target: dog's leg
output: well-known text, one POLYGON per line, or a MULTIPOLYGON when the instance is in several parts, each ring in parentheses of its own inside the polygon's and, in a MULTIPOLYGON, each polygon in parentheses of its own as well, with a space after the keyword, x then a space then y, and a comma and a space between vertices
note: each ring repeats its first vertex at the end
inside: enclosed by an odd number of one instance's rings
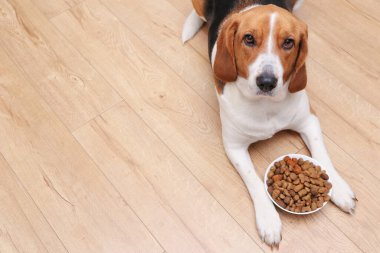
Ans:
POLYGON ((329 157, 324 144, 321 130, 318 118, 312 114, 307 117, 304 123, 297 126, 293 129, 299 132, 310 151, 313 157, 321 163, 329 176, 333 186, 332 191, 332 201, 345 212, 352 213, 354 210, 356 203, 356 199, 355 195, 348 184, 345 181, 338 173, 335 169, 329 157))
POLYGON ((262 181, 256 173, 250 157, 248 151, 247 147, 235 148, 229 148, 227 144, 225 146, 226 153, 233 165, 239 173, 244 182, 247 187, 254 204, 256 216, 256 224, 259 234, 264 242, 271 246, 275 246, 278 245, 281 239, 281 220, 273 204, 267 195, 262 181))
POLYGON ((204 22, 197 14, 195 10, 192 10, 192 11, 188 17, 187 18, 183 27, 182 36, 182 42, 184 43, 192 38, 199 30, 202 26, 204 22))

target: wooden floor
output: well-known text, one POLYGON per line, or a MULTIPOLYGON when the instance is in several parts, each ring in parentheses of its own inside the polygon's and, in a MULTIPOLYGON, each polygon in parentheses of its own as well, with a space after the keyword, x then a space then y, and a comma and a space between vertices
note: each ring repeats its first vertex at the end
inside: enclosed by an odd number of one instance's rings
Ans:
MULTIPOLYGON (((183 21, 191 9, 191 0, 0 0, 0 252, 81 252, 129 252, 178 252, 182 253, 215 252, 271 252, 270 248, 262 243, 255 229, 254 210, 246 189, 238 175, 231 166, 223 151, 217 102, 208 60, 205 29, 185 46, 179 40, 183 21)), ((380 2, 372 0, 307 0, 297 15, 309 24, 310 56, 308 60, 309 83, 308 90, 312 106, 320 118, 327 147, 335 166, 353 188, 359 200, 356 213, 348 216, 330 203, 319 213, 303 217, 293 216, 280 212, 283 224, 283 237, 279 252, 379 252, 380 236, 380 2)), ((255 144, 250 150, 261 177, 270 160, 286 153, 308 153, 298 134, 283 131, 270 140, 255 144)))

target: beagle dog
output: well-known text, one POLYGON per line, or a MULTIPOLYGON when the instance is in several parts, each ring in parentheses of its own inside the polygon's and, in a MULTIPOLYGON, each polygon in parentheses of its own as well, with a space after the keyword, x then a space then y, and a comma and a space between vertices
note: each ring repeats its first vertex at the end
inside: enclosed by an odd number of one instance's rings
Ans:
POLYGON ((219 102, 223 141, 226 153, 232 164, 236 168, 247 187, 255 206, 256 224, 260 236, 264 242, 270 245, 278 245, 281 239, 281 223, 278 213, 267 195, 262 181, 256 173, 247 148, 251 143, 270 138, 278 131, 289 129, 299 132, 314 158, 321 162, 330 177, 333 186, 332 201, 345 212, 352 213, 355 207, 356 198, 350 187, 334 168, 324 144, 318 118, 310 112, 309 100, 304 89, 307 82, 307 75, 305 62, 308 51, 308 27, 291 13, 301 4, 301 0, 192 0, 194 9, 185 22, 182 37, 183 43, 193 37, 206 21, 208 25, 208 41, 209 55, 214 75, 216 91, 219 102))

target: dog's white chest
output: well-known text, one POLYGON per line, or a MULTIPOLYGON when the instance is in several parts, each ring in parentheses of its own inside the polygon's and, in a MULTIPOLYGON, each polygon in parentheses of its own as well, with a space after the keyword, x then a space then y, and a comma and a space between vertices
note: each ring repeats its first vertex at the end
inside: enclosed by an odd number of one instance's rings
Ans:
POLYGON ((221 118, 222 122, 224 135, 230 136, 233 138, 239 137, 243 139, 246 138, 253 142, 270 138, 276 133, 282 130, 287 129, 309 111, 309 107, 307 97, 305 92, 300 92, 296 94, 287 96, 284 100, 279 101, 275 101, 268 99, 261 99, 253 101, 249 99, 245 99, 238 89, 233 87, 224 87, 227 88, 219 98, 221 118))

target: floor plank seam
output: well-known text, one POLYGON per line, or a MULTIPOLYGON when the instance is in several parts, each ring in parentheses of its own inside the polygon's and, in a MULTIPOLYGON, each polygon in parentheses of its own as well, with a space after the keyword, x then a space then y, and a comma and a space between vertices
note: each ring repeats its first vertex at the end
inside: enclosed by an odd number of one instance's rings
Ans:
MULTIPOLYGON (((64 249, 69 253, 69 252, 65 245, 60 238, 55 230, 47 219, 42 211, 36 203, 35 201, 18 176, 1 151, 0 150, 0 155, 3 159, 6 164, 9 168, 15 179, 22 188, 26 195, 29 197, 33 204, 37 209, 39 213, 54 233, 56 237, 59 241, 64 249)), ((16 198, 17 203, 20 207, 20 209, 22 212, 24 216, 31 226, 32 230, 46 250, 47 252, 51 252, 46 248, 46 246, 41 239, 38 233, 36 232, 34 227, 27 216, 24 211, 21 207, 16 198)))
MULTIPOLYGON (((333 220, 329 218, 327 214, 322 210, 322 214, 329 220, 331 224, 333 224, 334 227, 338 230, 349 240, 362 252, 364 253, 365 252, 364 249, 361 248, 355 241, 351 239, 351 237, 344 232, 333 220)), ((353 215, 345 213, 343 214, 346 215, 351 215, 352 218, 353 216, 353 215)), ((330 204, 334 205, 335 208, 339 208, 337 207, 336 207, 331 201, 330 204)), ((341 212, 343 212, 342 210, 341 212)))
MULTIPOLYGON (((137 114, 133 108, 129 106, 129 104, 125 101, 128 105, 150 130, 162 143, 177 159, 186 169, 198 182, 210 195, 225 211, 231 219, 233 219, 236 223, 247 235, 256 245, 264 251, 264 248, 256 242, 256 241, 245 229, 231 214, 219 201, 206 187, 192 171, 192 170, 188 168, 180 157, 178 157, 174 151, 167 145, 157 133, 152 130, 144 119, 138 114, 137 114)), ((195 234, 194 237, 196 237, 195 234)))
MULTIPOLYGON (((334 113, 336 114, 338 118, 345 122, 348 126, 354 130, 354 132, 358 133, 363 140, 371 142, 371 140, 369 140, 364 136, 363 136, 348 122, 340 115, 335 112, 332 108, 318 97, 314 96, 314 99, 318 100, 319 102, 323 104, 327 107, 334 113)), ((366 171, 372 175, 378 180, 380 180, 380 178, 372 174, 371 170, 365 166, 348 152, 347 152, 345 148, 344 148, 329 137, 330 140, 339 147, 342 151, 354 160, 363 167, 366 171)), ((323 135, 328 136, 324 131, 323 133, 323 126, 322 129, 323 135)))
MULTIPOLYGON (((161 202, 166 204, 164 205, 170 208, 170 209, 175 215, 181 223, 190 233, 199 244, 203 247, 204 247, 203 243, 201 241, 200 242, 198 237, 194 235, 191 229, 190 229, 179 215, 168 202, 166 199, 161 196, 153 185, 148 179, 143 172, 141 175, 145 180, 151 187, 158 197, 161 202)), ((153 237, 155 235, 149 230, 147 226, 140 217, 135 210, 131 206, 121 193, 119 191, 117 187, 113 184, 111 180, 97 164, 90 155, 85 148, 74 135, 73 136, 75 140, 81 147, 86 153, 93 162, 98 169, 113 187, 128 206, 144 225, 150 233, 151 233, 153 237)), ((132 107, 130 107, 128 103, 124 100, 125 101, 119 102, 119 104, 123 103, 127 104, 130 109, 134 112, 137 117, 141 119, 139 115, 134 111, 132 107)), ((171 150, 169 150, 177 160, 179 160, 175 154, 173 154, 171 150)), ((98 115, 95 119, 91 120, 93 121, 97 118, 102 117, 102 115, 98 115)), ((148 126, 151 132, 155 134, 152 129, 148 126)), ((165 251, 165 248, 160 244, 160 245, 165 251)), ((146 125, 145 121, 143 121, 145 125, 146 125)), ((76 130, 77 132, 80 128, 76 130)), ((156 241, 156 239, 158 238, 154 237, 156 241)), ((75 134, 74 131, 73 134, 75 134)), ((163 145, 165 145, 164 142, 163 145)), ((82 126, 83 127, 86 125, 82 126)), ((160 140, 162 143, 161 139, 160 140)))

